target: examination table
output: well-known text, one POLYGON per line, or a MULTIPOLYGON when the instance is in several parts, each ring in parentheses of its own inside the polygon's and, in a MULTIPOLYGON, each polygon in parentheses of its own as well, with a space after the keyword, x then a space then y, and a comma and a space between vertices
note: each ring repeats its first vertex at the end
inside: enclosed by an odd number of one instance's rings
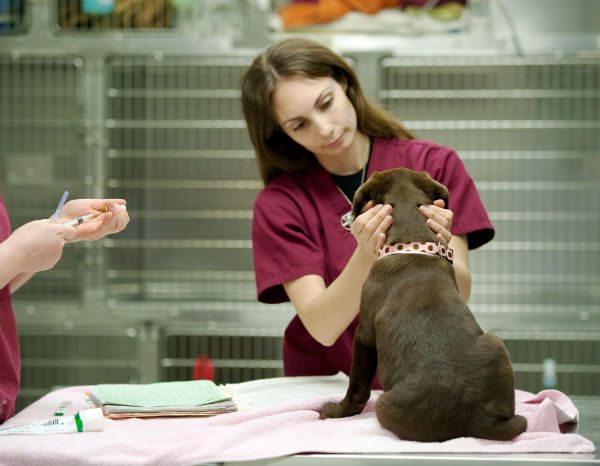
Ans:
MULTIPOLYGON (((377 424, 373 409, 378 393, 374 393, 362 414, 341 420, 318 420, 318 411, 325 401, 342 398, 347 387, 347 378, 343 373, 335 376, 267 379, 226 385, 240 406, 240 412, 205 418, 104 419, 104 431, 65 434, 0 436, 0 465, 38 465, 42 464, 79 465, 163 465, 234 464, 288 466, 303 465, 348 466, 404 464, 409 465, 530 465, 600 464, 600 400, 571 399, 555 389, 534 394, 518 391, 516 412, 526 416, 530 425, 528 431, 510 442, 497 442, 471 438, 464 438, 438 443, 426 443, 401 441, 377 424)), ((72 402, 68 415, 92 406, 84 399, 89 386, 58 388, 33 403, 4 424, 18 424, 52 418, 55 408, 62 402, 68 400, 72 402)))

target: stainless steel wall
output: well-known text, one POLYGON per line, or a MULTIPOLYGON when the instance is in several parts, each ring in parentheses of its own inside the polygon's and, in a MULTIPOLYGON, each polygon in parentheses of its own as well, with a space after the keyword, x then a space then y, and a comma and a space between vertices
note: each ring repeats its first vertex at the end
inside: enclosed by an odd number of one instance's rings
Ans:
MULTIPOLYGON (((239 78, 261 45, 266 45, 262 2, 219 2, 242 7, 237 12, 251 19, 233 33, 230 28, 190 31, 187 24, 172 27, 178 12, 163 10, 147 25, 75 15, 72 2, 29 2, 27 19, 0 38, 0 184, 14 228, 32 219, 50 216, 65 188, 75 197, 124 197, 132 222, 124 232, 96 243, 69 245, 56 269, 39 274, 13 297, 20 329, 23 361, 21 408, 55 386, 116 382, 144 382, 190 378, 196 357, 206 354, 213 359, 219 383, 281 375, 281 335, 294 310, 289 305, 267 306, 256 303, 251 253, 250 232, 252 203, 261 186, 239 107, 239 78)), ((495 57, 452 56, 404 57, 376 51, 356 53, 345 51, 369 93, 420 136, 455 148, 472 174, 497 231, 495 241, 471 254, 473 292, 470 305, 483 327, 502 335, 514 360, 519 388, 534 391, 543 388, 542 361, 552 358, 558 371, 557 388, 574 395, 600 396, 600 213, 600 59, 567 56, 495 57)))

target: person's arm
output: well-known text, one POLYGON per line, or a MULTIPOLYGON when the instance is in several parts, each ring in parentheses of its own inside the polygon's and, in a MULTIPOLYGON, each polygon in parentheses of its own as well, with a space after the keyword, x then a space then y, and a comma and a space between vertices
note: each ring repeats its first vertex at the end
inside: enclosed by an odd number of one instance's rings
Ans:
POLYGON ((468 253, 468 243, 466 235, 459 235, 457 236, 453 236, 448 246, 453 250, 453 263, 456 281, 459 293, 462 299, 466 304, 469 299, 471 292, 471 277, 468 253))
POLYGON ((13 293, 20 288, 32 278, 35 274, 33 273, 22 273, 18 275, 10 282, 10 286, 11 294, 13 293))
POLYGON ((299 317, 310 334, 320 343, 326 346, 331 346, 343 332, 358 314, 362 287, 374 262, 370 257, 364 257, 358 247, 343 271, 330 286, 326 288, 323 278, 317 275, 307 275, 282 284, 285 290, 294 306, 299 317))
POLYGON ((10 283, 12 292, 22 285, 36 272, 52 268, 61 257, 66 240, 74 237, 75 231, 73 227, 66 226, 46 220, 37 220, 25 224, 13 232, 5 241, 0 244, 0 286, 3 287, 10 283))
POLYGON ((10 246, 6 245, 6 241, 0 244, 0 288, 4 288, 7 284, 12 283, 13 279, 19 275, 20 275, 19 266, 10 248, 10 246))
POLYGON ((357 240, 357 248, 342 272, 327 288, 321 276, 307 275, 283 284, 285 290, 294 306, 299 317, 309 333, 319 342, 326 346, 331 346, 352 321, 358 313, 362 287, 372 266, 377 261, 377 251, 385 242, 385 233, 391 224, 393 218, 388 214, 392 211, 390 205, 372 207, 367 204, 367 210, 356 219, 352 225, 352 233, 357 240))

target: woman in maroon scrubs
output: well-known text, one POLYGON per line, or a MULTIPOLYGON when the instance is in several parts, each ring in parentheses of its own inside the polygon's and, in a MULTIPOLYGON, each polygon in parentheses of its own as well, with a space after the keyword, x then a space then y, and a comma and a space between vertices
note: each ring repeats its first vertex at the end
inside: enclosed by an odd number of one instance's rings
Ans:
POLYGON ((285 375, 329 375, 342 371, 348 374, 352 357, 352 340, 357 325, 361 289, 391 223, 391 206, 367 204, 354 223, 348 215, 354 192, 373 172, 399 167, 425 171, 450 190, 451 212, 441 200, 420 208, 430 227, 442 242, 454 249, 454 265, 458 288, 464 301, 468 301, 471 285, 468 252, 492 239, 494 231, 474 184, 457 154, 449 148, 417 139, 388 113, 367 101, 353 71, 343 59, 318 43, 300 38, 290 38, 274 44, 256 58, 242 79, 242 102, 245 119, 265 186, 255 201, 252 232, 254 265, 259 300, 266 303, 292 302, 297 313, 285 331, 283 353, 285 375))

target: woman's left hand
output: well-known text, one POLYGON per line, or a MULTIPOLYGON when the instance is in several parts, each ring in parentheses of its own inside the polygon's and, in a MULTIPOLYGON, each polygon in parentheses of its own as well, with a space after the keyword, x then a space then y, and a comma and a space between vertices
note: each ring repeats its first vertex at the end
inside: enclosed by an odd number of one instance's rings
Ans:
POLYGON ((126 201, 122 199, 78 199, 67 202, 64 206, 58 221, 62 223, 90 214, 100 214, 94 218, 85 221, 75 227, 76 234, 74 238, 67 241, 70 242, 85 240, 93 241, 101 238, 109 234, 117 233, 125 228, 129 222, 129 216, 125 207, 126 201))
POLYGON ((453 219, 453 213, 450 209, 445 209, 445 204, 443 200, 439 199, 434 201, 432 205, 422 205, 419 209, 420 213, 427 218, 427 224, 436 234, 438 238, 443 244, 448 245, 453 236, 450 231, 453 219))

